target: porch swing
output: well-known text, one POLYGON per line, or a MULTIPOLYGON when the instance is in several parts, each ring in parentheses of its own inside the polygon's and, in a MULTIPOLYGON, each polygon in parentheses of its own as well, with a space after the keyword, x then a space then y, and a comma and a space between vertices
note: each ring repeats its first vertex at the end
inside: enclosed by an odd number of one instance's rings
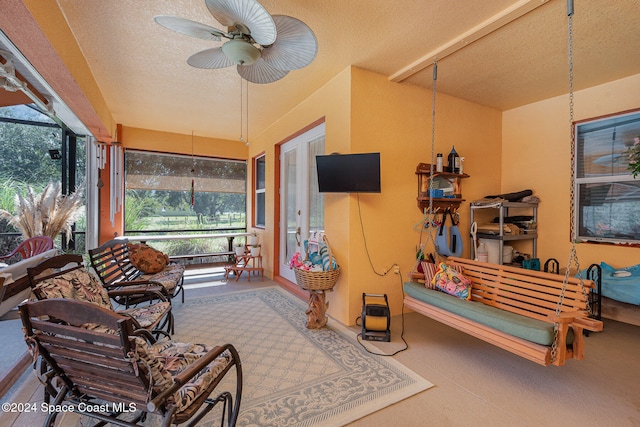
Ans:
MULTIPOLYGON (((601 321, 589 317, 589 292, 595 287, 592 281, 570 276, 571 268, 575 264, 575 271, 580 271, 576 248, 577 241, 573 222, 570 223, 571 247, 565 276, 550 273, 492 264, 450 256, 446 259, 446 266, 456 268, 471 282, 467 301, 429 288, 428 274, 425 275, 426 286, 413 282, 405 283, 405 306, 415 311, 539 364, 561 366, 569 359, 584 359, 584 331, 602 331, 603 325, 601 321)), ((575 156, 574 139, 575 135, 573 105, 573 66, 572 33, 573 0, 567 0, 569 52, 569 99, 571 134, 571 213, 573 218, 574 208, 574 161, 575 156)), ((428 211, 425 207, 423 220, 419 223, 421 232, 419 253, 424 253, 425 243, 432 243, 439 257, 447 256, 448 250, 433 239, 434 221, 433 198, 430 197, 428 211), (422 243, 422 231, 430 227, 427 242, 422 243)), ((434 61, 433 85, 432 160, 434 152, 435 97, 438 61, 434 61)), ((417 258, 416 267, 421 261, 417 258)))

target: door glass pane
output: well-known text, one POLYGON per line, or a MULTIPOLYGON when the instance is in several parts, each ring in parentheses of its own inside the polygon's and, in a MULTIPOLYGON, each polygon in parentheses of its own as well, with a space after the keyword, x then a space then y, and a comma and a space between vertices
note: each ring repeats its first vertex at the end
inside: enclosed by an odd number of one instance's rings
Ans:
POLYGON ((256 189, 265 189, 266 175, 266 159, 264 155, 258 159, 257 158, 256 165, 256 189))
POLYGON ((266 211, 265 196, 265 192, 264 191, 256 193, 256 216, 255 223, 256 221, 256 226, 260 226, 264 227, 266 223, 266 219, 265 215, 266 211))
POLYGON ((296 240, 297 222, 297 206, 296 202, 297 188, 297 168, 296 149, 285 153, 284 159, 285 167, 285 197, 286 233, 286 249, 285 259, 288 260, 293 256, 298 249, 296 240))
POLYGON ((323 135, 309 142, 308 156, 309 190, 309 232, 324 231, 324 194, 319 192, 317 174, 316 155, 324 155, 324 144, 325 140, 323 135))

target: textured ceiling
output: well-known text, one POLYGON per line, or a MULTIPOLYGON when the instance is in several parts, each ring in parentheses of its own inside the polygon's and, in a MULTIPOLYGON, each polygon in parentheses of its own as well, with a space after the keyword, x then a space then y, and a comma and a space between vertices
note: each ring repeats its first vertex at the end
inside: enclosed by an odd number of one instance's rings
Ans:
MULTIPOLYGON (((315 33, 319 44, 318 56, 309 67, 291 72, 282 80, 266 85, 249 84, 249 136, 259 133, 349 65, 360 67, 390 77, 448 44, 512 8, 526 6, 533 10, 438 60, 438 91, 502 110, 567 93, 568 87, 566 2, 562 0, 407 0, 385 1, 363 0, 262 0, 262 4, 270 13, 294 16, 309 25, 315 33)), ((222 44, 187 37, 167 30, 153 22, 154 15, 175 15, 223 29, 210 14, 202 0, 56 0, 83 52, 116 122, 127 126, 237 140, 240 135, 240 79, 234 67, 215 70, 196 69, 187 65, 186 60, 192 53, 222 44)), ((573 22, 575 67, 575 90, 640 73, 640 0, 576 0, 573 22)), ((431 88, 432 70, 429 66, 401 82, 431 88)))

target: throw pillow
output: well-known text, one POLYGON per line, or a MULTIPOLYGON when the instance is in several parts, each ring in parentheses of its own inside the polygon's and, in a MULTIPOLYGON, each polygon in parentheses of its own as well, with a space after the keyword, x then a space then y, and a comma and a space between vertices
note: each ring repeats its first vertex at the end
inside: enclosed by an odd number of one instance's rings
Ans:
POLYGON ((471 300, 471 281, 455 268, 449 266, 444 263, 440 263, 438 270, 434 276, 432 281, 435 288, 448 294, 467 300, 471 300))
MULTIPOLYGON (((433 263, 424 261, 420 264, 424 273, 425 279, 425 286, 430 289, 435 289, 435 286, 433 282, 434 275, 440 270, 438 264, 433 263)), ((448 268, 452 268, 458 272, 463 273, 463 266, 455 266, 447 265, 448 268)))
POLYGON ((322 244, 320 248, 319 254, 321 255, 321 262, 323 270, 326 271, 337 270, 337 263, 334 257, 330 253, 328 245, 322 244))
POLYGON ((438 270, 437 264, 429 262, 424 261, 419 264, 421 265, 425 280, 425 286, 430 289, 434 289, 435 287, 433 283, 433 279, 438 270))
POLYGON ((165 254, 145 244, 135 244, 127 243, 129 251, 129 260, 136 268, 145 273, 151 274, 161 272, 169 263, 169 257, 165 254))

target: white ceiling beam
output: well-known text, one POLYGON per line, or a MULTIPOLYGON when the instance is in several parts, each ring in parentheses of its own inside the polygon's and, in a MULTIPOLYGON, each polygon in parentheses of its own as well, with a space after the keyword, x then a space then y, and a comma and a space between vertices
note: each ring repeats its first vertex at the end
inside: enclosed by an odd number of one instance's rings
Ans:
POLYGON ((435 59, 440 60, 462 49, 468 45, 514 21, 533 10, 545 4, 551 0, 520 0, 511 6, 505 9, 462 34, 435 49, 412 63, 389 76, 389 80, 395 82, 400 82, 425 69, 433 65, 435 59))

